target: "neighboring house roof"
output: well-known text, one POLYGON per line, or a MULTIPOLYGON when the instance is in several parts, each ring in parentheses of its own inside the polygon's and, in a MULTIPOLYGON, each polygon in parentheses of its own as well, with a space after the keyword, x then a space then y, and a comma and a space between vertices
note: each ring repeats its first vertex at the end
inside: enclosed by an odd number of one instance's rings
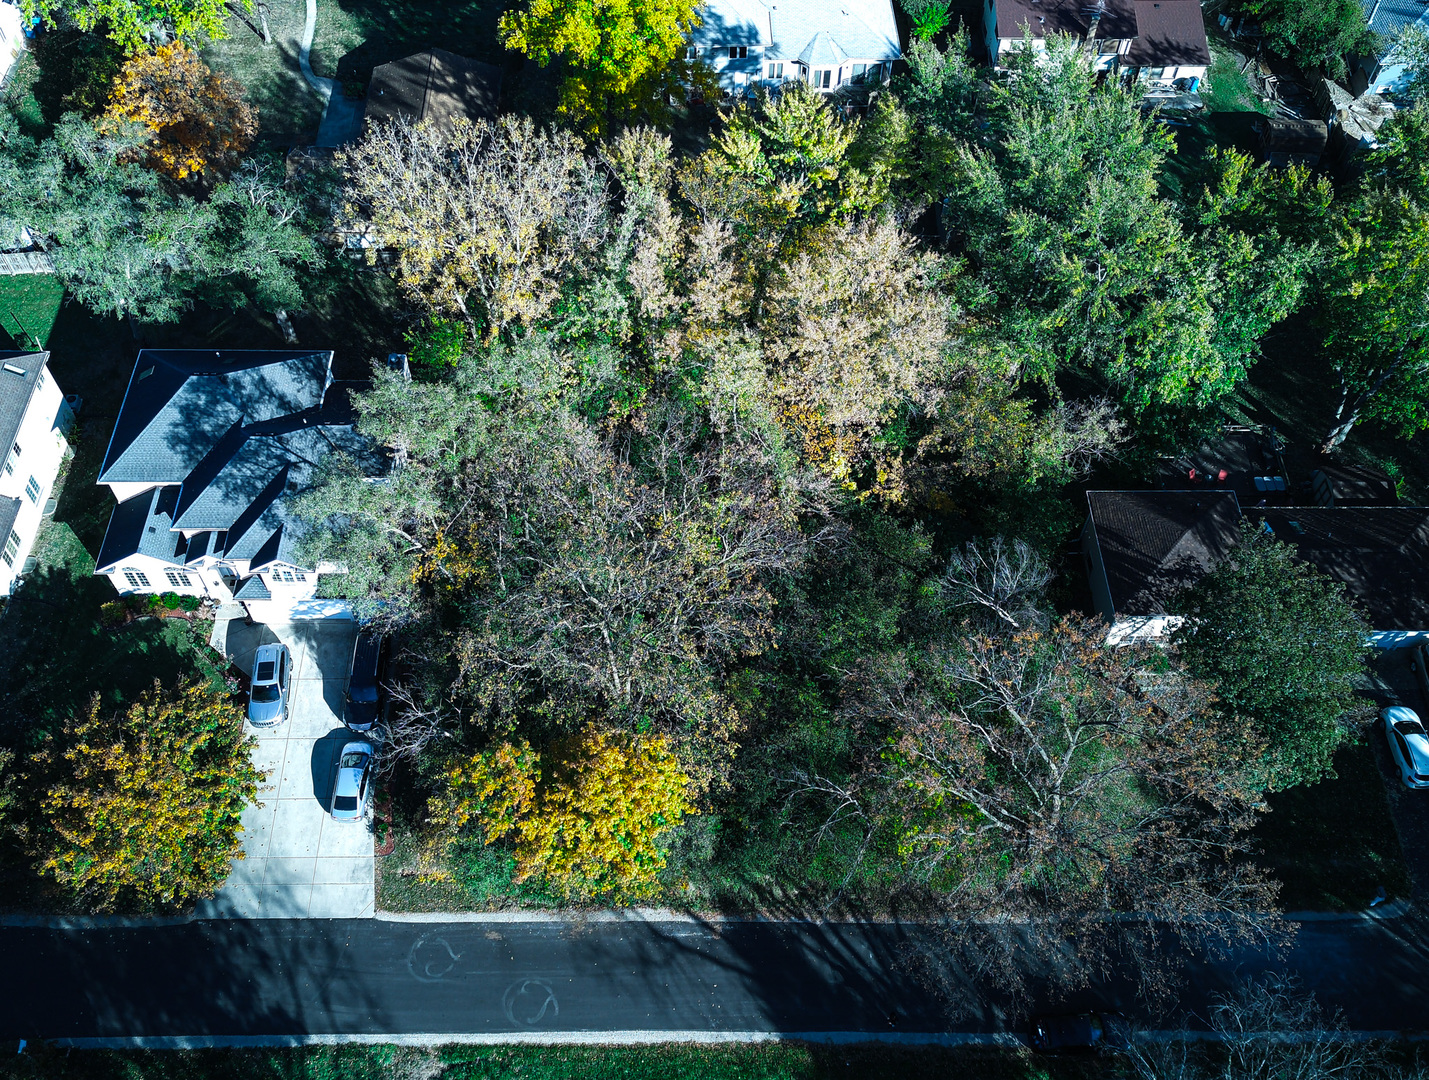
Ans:
POLYGON ((1142 67, 1210 65, 1210 56, 1200 0, 1134 0, 1136 36, 1126 56, 1127 65, 1142 67))
POLYGON ((1318 504, 1328 507, 1364 506, 1393 506, 1398 504, 1397 490, 1391 477, 1381 469, 1345 464, 1324 463, 1312 473, 1312 487, 1318 504))
POLYGON ((757 0, 710 0, 700 12, 701 23, 692 34, 692 41, 703 48, 745 44, 767 46, 766 56, 776 59, 799 60, 810 66, 835 66, 847 60, 892 60, 901 57, 900 39, 890 0, 841 0, 836 4, 817 0, 779 0, 767 4, 757 0))
POLYGON ((96 563, 96 573, 110 572, 135 555, 143 555, 179 566, 183 564, 186 546, 180 533, 172 531, 173 515, 179 492, 177 487, 169 486, 150 489, 120 503, 114 508, 96 563))
POLYGON ((499 105, 502 74, 500 68, 439 49, 431 49, 373 68, 364 117, 369 121, 378 122, 402 116, 415 123, 430 119, 439 124, 448 124, 457 118, 495 120, 499 105))
POLYGON ((1239 505, 1233 490, 1207 490, 1203 491, 1088 491, 1087 499, 1115 613, 1119 616, 1159 615, 1169 612, 1174 595, 1206 575, 1238 542, 1239 505))
POLYGON ((35 388, 48 357, 48 353, 0 351, 0 462, 9 454, 22 424, 35 388))
POLYGON ((181 483, 237 425, 260 423, 319 406, 331 381, 332 353, 237 350, 142 350, 138 356, 99 477, 99 482, 181 483))
POLYGON ((1380 46, 1378 50, 1379 59, 1383 59, 1391 52, 1399 36, 1406 27, 1419 23, 1429 23, 1429 7, 1421 0, 1365 0, 1366 16, 1368 28, 1379 35, 1380 46))
POLYGON ((1373 629, 1380 631, 1429 630, 1429 508, 1380 506, 1339 508, 1314 507, 1247 510, 1247 518, 1267 524, 1278 539, 1295 545, 1300 557, 1344 585, 1365 610, 1373 629))
MULTIPOLYGON (((1017 38, 1022 36, 1024 26, 1030 27, 1032 38, 1042 39, 1059 32, 1085 38, 1091 26, 1091 15, 1095 6, 1087 0, 995 0, 996 35, 1001 38, 1017 38)), ((1134 0, 1106 0, 1096 31, 1097 39, 1131 39, 1137 35, 1137 15, 1134 0)))

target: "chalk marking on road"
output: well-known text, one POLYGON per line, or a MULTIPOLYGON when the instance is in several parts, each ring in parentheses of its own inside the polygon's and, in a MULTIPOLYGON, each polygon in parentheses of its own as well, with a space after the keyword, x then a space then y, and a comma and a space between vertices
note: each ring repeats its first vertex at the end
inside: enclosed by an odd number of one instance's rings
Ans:
POLYGON ((445 939, 435 934, 426 934, 416 940, 408 954, 407 965, 411 975, 421 982, 438 982, 454 969, 461 956, 445 939))

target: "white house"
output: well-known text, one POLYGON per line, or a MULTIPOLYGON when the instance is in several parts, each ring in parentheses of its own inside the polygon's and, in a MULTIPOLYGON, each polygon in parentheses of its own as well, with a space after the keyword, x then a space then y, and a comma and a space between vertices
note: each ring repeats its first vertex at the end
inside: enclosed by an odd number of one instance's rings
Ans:
POLYGON ((18 5, 4 0, 0 0, 0 85, 5 82, 26 46, 24 31, 25 21, 18 5))
POLYGON ((323 458, 334 451, 347 452, 378 476, 385 471, 385 460, 353 430, 353 416, 344 392, 332 386, 332 352, 145 350, 139 354, 99 476, 118 499, 97 560, 96 573, 109 577, 120 594, 167 592, 242 603, 259 622, 299 613, 325 614, 334 604, 315 600, 319 573, 337 572, 337 567, 306 565, 297 554, 304 527, 291 513, 292 500, 310 487, 323 458))
POLYGON ((0 352, 0 445, 4 450, 4 465, 0 472, 0 596, 10 595, 32 549, 42 521, 44 507, 51 494, 63 459, 69 448, 65 435, 73 417, 64 397, 47 369, 48 353, 0 352))
POLYGON ((893 62, 902 56, 891 0, 711 0, 700 11, 701 22, 692 35, 686 58, 703 61, 717 72, 724 89, 737 95, 757 86, 774 88, 788 81, 804 81, 817 90, 831 92, 842 87, 878 86, 890 79, 893 62))
POLYGON ((1045 51, 1047 38, 1057 34, 1070 35, 1086 41, 1093 68, 1149 83, 1153 87, 1180 85, 1192 89, 1190 81, 1203 78, 1211 59, 1199 0, 984 0, 985 43, 994 66, 1001 64, 1008 53, 1023 48, 1025 37, 1030 36, 1034 50, 1045 51))
POLYGON ((1400 94, 1408 89, 1414 75, 1413 69, 1396 54, 1395 47, 1401 34, 1410 26, 1417 26, 1429 32, 1429 6, 1420 0, 1365 0, 1367 26, 1376 34, 1379 44, 1374 55, 1356 59, 1351 79, 1352 88, 1356 94, 1400 94))

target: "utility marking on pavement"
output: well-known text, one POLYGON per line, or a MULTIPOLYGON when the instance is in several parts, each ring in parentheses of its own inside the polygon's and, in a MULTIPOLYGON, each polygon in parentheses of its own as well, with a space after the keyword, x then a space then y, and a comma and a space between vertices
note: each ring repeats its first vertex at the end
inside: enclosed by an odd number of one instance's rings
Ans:
POLYGON ((425 982, 438 982, 454 969, 460 956, 443 937, 433 934, 427 934, 417 939, 409 953, 407 964, 409 971, 415 979, 425 982))
POLYGON ((545 981, 533 979, 523 979, 511 984, 503 995, 502 1002, 505 1015, 514 1024, 531 1028, 546 1018, 548 1013, 553 1021, 559 1014, 559 1007, 553 990, 545 981))

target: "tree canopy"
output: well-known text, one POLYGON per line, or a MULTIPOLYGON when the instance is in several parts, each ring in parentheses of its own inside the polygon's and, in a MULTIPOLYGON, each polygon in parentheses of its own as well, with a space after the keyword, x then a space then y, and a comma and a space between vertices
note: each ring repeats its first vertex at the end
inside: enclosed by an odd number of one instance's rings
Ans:
MULTIPOLYGON (((21 9, 27 21, 42 17, 50 27, 56 27, 62 20, 71 20, 83 32, 102 31, 131 53, 154 41, 158 28, 164 28, 180 41, 197 43, 204 38, 222 38, 226 36, 225 23, 230 12, 224 0, 21 0, 21 9)), ((252 11, 252 0, 242 0, 244 11, 252 11)))
POLYGON ((1365 671, 1368 627, 1341 585, 1296 556, 1294 547, 1248 525, 1243 528, 1240 544, 1221 566, 1178 598, 1177 610, 1188 617, 1173 639, 1192 671, 1215 684, 1223 709, 1246 717, 1264 742, 1265 763, 1262 783, 1275 789, 1314 782, 1332 773, 1332 755, 1348 736, 1346 717, 1356 709, 1355 682, 1365 671))
POLYGON ((255 796, 261 776, 250 761, 250 740, 243 733, 243 710, 206 685, 188 684, 167 692, 158 686, 121 711, 109 712, 96 696, 86 714, 69 719, 59 733, 48 738, 30 762, 28 780, 43 795, 24 839, 42 874, 98 909, 174 907, 211 894, 227 876, 233 859, 242 857, 240 814, 255 796))

